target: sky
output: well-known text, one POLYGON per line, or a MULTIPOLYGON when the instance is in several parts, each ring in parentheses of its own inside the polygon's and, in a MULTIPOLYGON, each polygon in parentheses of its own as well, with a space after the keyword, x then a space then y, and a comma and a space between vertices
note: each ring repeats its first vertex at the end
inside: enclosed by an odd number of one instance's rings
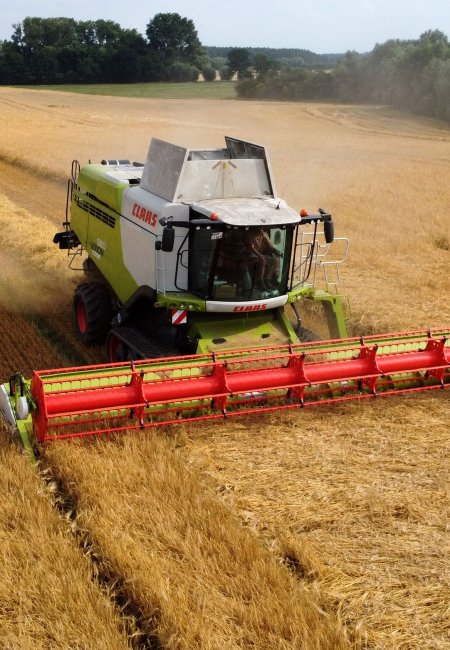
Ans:
POLYGON ((300 48, 320 53, 337 53, 353 50, 364 52, 372 50, 374 45, 392 38, 415 39, 428 29, 439 29, 450 37, 450 0, 229 0, 225 1, 184 0, 77 0, 0 0, 0 40, 10 38, 13 31, 12 24, 21 22, 26 16, 53 17, 63 16, 83 20, 99 18, 113 20, 125 28, 135 28, 144 35, 146 26, 156 13, 174 12, 193 20, 202 45, 249 47, 300 48))

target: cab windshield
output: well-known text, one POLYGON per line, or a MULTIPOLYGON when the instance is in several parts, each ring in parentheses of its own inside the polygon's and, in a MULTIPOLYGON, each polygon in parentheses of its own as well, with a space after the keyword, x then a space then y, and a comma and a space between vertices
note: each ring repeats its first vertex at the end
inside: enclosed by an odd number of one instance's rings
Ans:
POLYGON ((200 228, 193 231, 190 247, 190 289, 211 300, 235 302, 259 300, 280 296, 286 294, 292 239, 292 227, 279 226, 275 227, 230 228, 220 231, 200 228))

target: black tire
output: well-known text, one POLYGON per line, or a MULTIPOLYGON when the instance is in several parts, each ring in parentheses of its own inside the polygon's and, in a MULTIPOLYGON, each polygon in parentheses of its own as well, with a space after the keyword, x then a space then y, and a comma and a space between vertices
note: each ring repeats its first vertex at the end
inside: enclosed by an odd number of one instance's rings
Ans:
POLYGON ((92 345, 104 342, 109 329, 111 320, 113 316, 113 312, 110 295, 107 288, 104 284, 91 282, 79 285, 75 291, 73 302, 73 323, 75 334, 78 340, 86 345, 92 345))

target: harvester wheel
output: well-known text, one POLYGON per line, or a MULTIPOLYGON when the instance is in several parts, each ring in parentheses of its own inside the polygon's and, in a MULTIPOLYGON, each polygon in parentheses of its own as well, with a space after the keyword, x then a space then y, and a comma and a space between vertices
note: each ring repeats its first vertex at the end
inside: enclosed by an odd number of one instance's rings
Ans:
POLYGON ((78 286, 75 291, 73 303, 73 323, 76 336, 81 342, 87 345, 91 345, 101 343, 105 340, 110 324, 113 315, 113 311, 109 292, 106 286, 100 283, 85 283, 78 286))

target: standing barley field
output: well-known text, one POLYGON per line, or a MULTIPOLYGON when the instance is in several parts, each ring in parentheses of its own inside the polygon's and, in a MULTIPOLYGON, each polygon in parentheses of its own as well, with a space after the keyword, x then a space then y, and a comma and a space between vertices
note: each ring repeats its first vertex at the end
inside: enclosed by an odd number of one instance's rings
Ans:
MULTIPOLYGON (((450 576, 448 568, 450 405, 447 391, 431 396, 381 399, 345 407, 251 418, 194 428, 186 425, 141 438, 138 434, 93 444, 56 445, 43 450, 41 462, 74 508, 73 528, 97 559, 113 597, 115 589, 130 602, 138 623, 133 647, 144 648, 153 639, 166 648, 450 648, 450 576)), ((71 333, 71 295, 82 274, 68 270, 65 255, 50 243, 65 217, 65 181, 73 159, 127 158, 143 162, 152 136, 190 147, 216 147, 226 134, 267 145, 279 194, 297 209, 322 207, 334 213, 336 235, 351 238, 350 256, 341 271, 342 289, 351 304, 351 324, 355 334, 450 325, 450 182, 450 129, 432 120, 413 118, 379 107, 216 100, 184 100, 99 97, 58 92, 0 88, 0 112, 3 128, 0 146, 0 273, 1 380, 14 370, 102 360, 102 349, 83 350, 71 333)), ((43 516, 51 548, 60 517, 50 508, 43 516)), ((40 480, 30 467, 30 485, 24 498, 31 503, 40 480)), ((33 647, 28 627, 18 627, 26 647, 33 647)), ((79 589, 86 589, 90 579, 79 572, 79 589)), ((27 594, 27 576, 16 588, 27 594)), ((17 495, 4 496, 11 509, 17 495)))

